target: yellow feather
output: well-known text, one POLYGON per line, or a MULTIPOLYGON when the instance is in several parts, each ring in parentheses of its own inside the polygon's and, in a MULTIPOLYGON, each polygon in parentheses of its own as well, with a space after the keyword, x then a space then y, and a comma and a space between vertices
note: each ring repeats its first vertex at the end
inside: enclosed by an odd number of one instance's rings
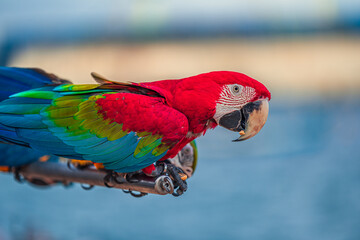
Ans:
POLYGON ((158 156, 162 154, 167 151, 170 147, 163 143, 163 144, 160 145, 155 148, 152 152, 152 153, 154 156, 158 156))
POLYGON ((117 129, 118 131, 110 135, 108 138, 109 141, 113 141, 125 136, 129 133, 120 129, 117 129))
POLYGON ((73 115, 79 111, 78 107, 77 106, 75 107, 60 108, 56 108, 49 111, 48 109, 52 107, 50 107, 46 109, 47 115, 51 118, 62 118, 66 117, 75 116, 73 115))
POLYGON ((57 107, 65 107, 76 106, 83 102, 84 101, 86 100, 83 99, 71 99, 73 100, 60 101, 56 101, 52 103, 57 107))

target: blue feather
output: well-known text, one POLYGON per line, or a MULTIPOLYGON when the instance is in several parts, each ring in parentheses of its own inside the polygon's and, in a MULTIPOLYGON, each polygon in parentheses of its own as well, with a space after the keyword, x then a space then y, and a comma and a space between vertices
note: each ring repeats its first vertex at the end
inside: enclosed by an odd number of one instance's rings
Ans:
POLYGON ((11 104, 6 105, 0 105, 0 113, 19 114, 28 114, 39 113, 43 108, 48 107, 48 104, 23 104, 19 105, 13 104, 11 104))
POLYGON ((132 166, 119 168, 115 168, 113 169, 117 172, 132 172, 140 170, 152 164, 153 162, 149 164, 140 164, 132 166))
POLYGON ((90 148, 86 146, 80 147, 79 146, 75 147, 76 152, 78 152, 84 154, 105 154, 114 151, 114 149, 120 149, 125 146, 122 143, 124 140, 121 138, 114 141, 108 141, 106 137, 105 139, 106 141, 96 146, 94 146, 90 148))
POLYGON ((1 101, 7 98, 11 95, 15 93, 45 86, 46 85, 53 84, 53 80, 45 73, 42 73, 35 69, 18 68, 8 67, 0 67, 0 85, 3 89, 0 92, 0 101, 1 101))
POLYGON ((48 153, 50 152, 55 155, 59 155, 63 156, 64 155, 72 156, 76 156, 79 155, 75 152, 73 147, 66 145, 63 143, 57 142, 50 145, 49 144, 45 144, 44 141, 31 141, 30 146, 31 148, 36 149, 42 152, 48 153))
POLYGON ((52 100, 50 99, 45 99, 33 98, 21 97, 17 97, 15 98, 10 98, 5 100, 1 102, 1 105, 5 105, 7 104, 11 105, 20 104, 51 104, 52 100))
POLYGON ((106 154, 102 154, 102 153, 95 155, 94 154, 84 155, 85 158, 97 162, 107 163, 122 162, 127 159, 129 155, 132 155, 136 148, 138 142, 136 138, 129 138, 126 143, 124 143, 123 147, 119 149, 115 149, 115 150, 106 154), (118 150, 122 149, 121 150, 121 151, 118 150))
POLYGON ((8 142, 17 144, 24 145, 28 146, 28 144, 23 141, 18 137, 17 133, 16 133, 14 128, 6 127, 8 126, 2 125, 0 122, 0 138, 5 141, 8 142))
MULTIPOLYGON (((84 133, 80 135, 72 135, 73 132, 62 132, 64 133, 58 132, 54 132, 53 134, 64 141, 72 141, 70 142, 76 144, 76 141, 81 141, 85 140, 90 139, 90 141, 95 139, 99 139, 97 137, 90 133, 84 133)), ((81 131, 80 129, 79 131, 81 131)), ((79 144, 78 142, 77 144, 79 144)))
POLYGON ((10 144, 0 144, 0 153, 1 151, 0 160, 0 166, 19 166, 33 162, 38 161, 39 158, 45 154, 26 147, 10 144))
POLYGON ((145 164, 147 166, 164 156, 166 153, 166 152, 159 156, 154 156, 151 152, 147 154, 140 158, 136 158, 133 154, 131 157, 132 157, 130 160, 130 158, 123 162, 124 166, 129 167, 140 165, 144 165, 145 164))
POLYGON ((17 127, 16 132, 20 138, 27 140, 31 143, 34 141, 51 142, 59 142, 63 143, 60 139, 53 135, 52 133, 45 129, 28 129, 22 128, 24 129, 18 128, 17 127))
POLYGON ((52 84, 53 80, 43 73, 40 73, 39 70, 35 69, 24 68, 8 67, 0 67, 0 76, 9 78, 18 82, 24 84, 31 86, 31 88, 34 88, 43 86, 47 84, 52 84))
POLYGON ((33 128, 37 129, 42 128, 46 128, 47 126, 43 123, 41 121, 41 116, 35 114, 23 115, 4 114, 0 114, 0 123, 9 127, 28 128, 33 128))
MULTIPOLYGON (((154 156, 147 159, 145 159, 145 156, 141 158, 144 160, 144 161, 137 164, 128 164, 131 166, 125 166, 123 162, 117 162, 109 163, 105 163, 104 166, 106 169, 110 169, 114 170, 118 172, 131 172, 139 170, 148 166, 155 162, 155 161, 159 159, 159 155, 158 157, 154 157, 154 156)), ((131 162, 135 160, 135 159, 138 160, 139 159, 134 158, 133 154, 131 154, 124 160, 127 162, 133 163, 131 162)), ((165 153, 160 156, 161 157, 165 156, 166 153, 165 153)))
POLYGON ((84 153, 80 151, 78 151, 79 147, 81 149, 87 149, 92 151, 93 148, 104 143, 108 141, 107 138, 99 138, 95 136, 92 137, 87 139, 75 140, 66 140, 62 139, 64 143, 75 147, 76 152, 80 153, 84 153))
POLYGON ((69 155, 61 154, 53 154, 60 157, 62 157, 72 159, 81 160, 85 160, 81 154, 73 154, 69 155))

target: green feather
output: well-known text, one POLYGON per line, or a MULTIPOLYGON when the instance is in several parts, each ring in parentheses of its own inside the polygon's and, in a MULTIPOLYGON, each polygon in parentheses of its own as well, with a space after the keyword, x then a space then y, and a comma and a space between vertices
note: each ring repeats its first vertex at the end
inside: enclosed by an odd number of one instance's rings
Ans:
POLYGON ((69 107, 78 105, 85 101, 87 99, 70 99, 72 100, 57 101, 53 101, 53 106, 60 107, 69 107))
POLYGON ((141 138, 135 150, 134 155, 136 158, 140 158, 144 156, 153 150, 153 149, 161 144, 161 139, 159 135, 152 135, 145 137, 141 138))
POLYGON ((166 152, 170 147, 171 146, 164 144, 162 144, 158 146, 152 151, 152 155, 157 156, 159 156, 166 152))
MULTIPOLYGON (((73 95, 84 94, 102 93, 106 92, 102 89, 91 89, 93 90, 84 91, 68 92, 62 92, 61 94, 65 96, 73 95)), ((104 96, 103 98, 105 98, 104 96)))
POLYGON ((103 120, 102 126, 101 124, 97 129, 96 134, 96 135, 101 138, 107 137, 106 132, 106 131, 110 126, 110 121, 108 120, 103 120))
POLYGON ((88 96, 84 95, 70 95, 68 96, 62 96, 57 98, 53 100, 53 104, 54 103, 61 101, 65 101, 78 99, 82 99, 87 100, 88 96))
POLYGON ((60 127, 66 127, 71 126, 78 125, 78 121, 71 117, 67 117, 69 118, 63 118, 53 119, 52 122, 53 122, 55 126, 60 127))
POLYGON ((86 119, 81 122, 80 127, 83 127, 85 129, 93 130, 97 128, 102 125, 103 121, 103 120, 99 118, 97 119, 86 119))
POLYGON ((109 141, 111 141, 115 140, 121 137, 126 135, 127 133, 122 131, 122 124, 119 124, 115 122, 114 122, 110 124, 109 124, 107 128, 102 129, 102 131, 101 135, 108 138, 109 141), (115 137, 113 136, 121 136, 119 137, 115 137), (124 134, 121 134, 122 133, 124 134))
POLYGON ((140 137, 145 137, 151 135, 151 133, 149 132, 140 132, 135 134, 140 137))
POLYGON ((99 114, 98 116, 95 112, 89 112, 81 113, 83 112, 78 112, 74 115, 74 119, 80 120, 87 119, 85 120, 90 120, 90 119, 94 120, 99 118, 99 114))
MULTIPOLYGON (((85 136, 86 134, 86 137, 89 133, 89 130, 83 130, 79 129, 77 130, 61 132, 54 132, 54 133, 57 137, 58 135, 60 139, 62 137, 67 137, 76 136, 80 137, 80 138, 85 136)), ((86 138, 88 138, 87 136, 86 138)))
POLYGON ((61 85, 54 88, 54 91, 65 92, 70 91, 79 91, 90 90, 95 89, 101 85, 97 84, 83 84, 79 85, 67 84, 65 85, 61 85))
POLYGON ((116 129, 117 131, 111 135, 108 136, 108 140, 111 141, 113 141, 123 137, 127 135, 129 133, 126 131, 121 130, 122 126, 122 123, 121 126, 120 124, 121 128, 116 129))
POLYGON ((53 119, 56 118, 62 118, 74 116, 74 114, 78 112, 79 109, 76 105, 75 107, 59 108, 55 108, 55 109, 50 107, 45 110, 42 114, 48 117, 53 119))
POLYGON ((88 100, 86 101, 81 103, 79 106, 80 109, 88 107, 93 106, 95 105, 94 101, 90 100, 88 100))
POLYGON ((26 97, 30 98, 47 99, 54 99, 57 95, 57 93, 49 91, 40 91, 28 90, 30 91, 25 91, 14 94, 10 96, 11 98, 16 97, 26 97))

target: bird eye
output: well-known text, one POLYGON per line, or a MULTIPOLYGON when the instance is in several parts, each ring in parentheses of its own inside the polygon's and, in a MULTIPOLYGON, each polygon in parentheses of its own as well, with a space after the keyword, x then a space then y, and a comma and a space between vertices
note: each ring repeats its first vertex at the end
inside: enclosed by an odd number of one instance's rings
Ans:
POLYGON ((240 92, 240 86, 236 85, 235 84, 232 88, 232 92, 236 94, 240 92))

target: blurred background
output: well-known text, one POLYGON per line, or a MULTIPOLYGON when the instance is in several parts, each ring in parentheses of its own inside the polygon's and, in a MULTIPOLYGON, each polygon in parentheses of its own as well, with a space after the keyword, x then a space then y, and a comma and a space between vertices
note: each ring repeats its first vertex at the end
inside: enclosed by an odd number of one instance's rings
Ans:
POLYGON ((272 93, 269 118, 264 128, 256 137, 242 143, 231 143, 238 135, 222 129, 211 131, 198 140, 199 154, 198 169, 190 180, 188 192, 179 198, 168 196, 150 196, 140 199, 135 199, 117 190, 96 188, 91 191, 84 191, 78 186, 68 189, 59 187, 43 190, 15 182, 10 175, 0 174, 0 239, 247 239, 325 239, 329 240, 360 239, 360 64, 360 0, 310 0, 296 1, 274 0, 227 0, 211 2, 203 0, 181 1, 168 0, 100 1, 91 0, 83 1, 73 0, 51 1, 40 0, 26 1, 0 0, 0 65, 41 68, 78 83, 92 83, 90 72, 95 71, 111 79, 121 81, 150 81, 185 77, 215 70, 228 70, 242 72, 264 83, 272 93))

